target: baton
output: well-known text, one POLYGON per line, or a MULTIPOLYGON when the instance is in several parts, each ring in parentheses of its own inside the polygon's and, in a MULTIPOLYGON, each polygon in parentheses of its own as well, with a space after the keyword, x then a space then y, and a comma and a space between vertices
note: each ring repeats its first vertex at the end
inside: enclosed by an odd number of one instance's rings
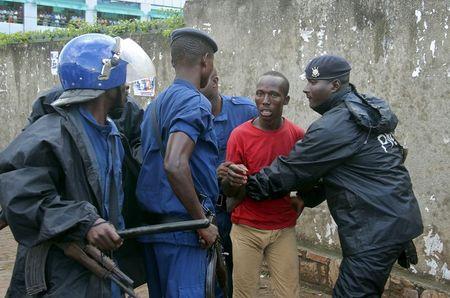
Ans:
POLYGON ((135 238, 139 236, 151 234, 170 232, 180 231, 187 230, 195 230, 199 229, 206 228, 210 225, 209 219, 204 218, 206 219, 190 220, 174 222, 152 225, 150 225, 133 228, 118 231, 119 236, 124 239, 131 238, 135 238))

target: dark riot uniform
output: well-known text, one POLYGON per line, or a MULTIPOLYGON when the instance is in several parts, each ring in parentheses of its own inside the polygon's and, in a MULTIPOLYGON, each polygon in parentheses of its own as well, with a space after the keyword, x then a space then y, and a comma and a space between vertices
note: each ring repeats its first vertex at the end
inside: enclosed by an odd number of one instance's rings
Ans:
MULTIPOLYGON (((122 213, 127 228, 135 227, 142 224, 142 219, 140 216, 140 207, 138 206, 135 193, 137 180, 142 160, 140 152, 141 139, 140 136, 140 126, 142 122, 143 114, 143 110, 135 101, 131 96, 127 96, 127 100, 124 107, 118 107, 108 114, 120 132, 121 141, 125 152, 122 171, 124 198, 122 213)), ((135 281, 135 286, 145 283, 145 268, 141 256, 142 246, 134 239, 128 239, 115 253, 120 263, 120 268, 130 276, 135 281)), ((61 85, 57 85, 39 94, 37 98, 33 101, 32 110, 28 118, 28 125, 23 129, 26 129, 44 115, 49 114, 56 113, 55 109, 51 104, 60 97, 64 90, 61 85)))
MULTIPOLYGON (((88 34, 77 37, 67 44, 61 53, 58 71, 65 93, 59 98, 57 88, 36 102, 30 120, 31 124, 0 154, 0 201, 7 221, 19 245, 12 278, 7 297, 25 297, 27 292, 38 297, 112 297, 119 292, 111 280, 101 280, 76 261, 64 255, 64 251, 51 244, 86 240, 86 234, 100 216, 115 222, 122 228, 119 212, 123 194, 120 180, 123 148, 115 125, 109 119, 104 127, 96 127, 91 114, 81 112, 78 104, 91 100, 114 88, 122 87, 127 80, 126 66, 133 63, 122 60, 121 53, 144 51, 137 45, 129 49, 120 47, 118 40, 101 34, 88 34), (110 61, 114 52, 116 67, 103 71, 105 60, 110 61), (38 259, 29 258, 31 247, 41 247, 38 259), (64 108, 54 104, 52 109, 48 103, 65 99, 64 108), (106 159, 98 161, 108 153, 107 167, 100 167, 106 159), (26 284, 24 276, 31 276, 32 285, 26 284), (75 63, 78 59, 78 54, 84 59, 82 64, 75 63), (44 264, 38 267, 36 261, 43 260, 44 264), (99 146, 96 140, 106 141, 99 146), (101 132, 102 136, 95 138, 95 134, 101 132), (64 97, 66 92, 74 96, 64 97)), ((121 118, 116 121, 126 127, 132 123, 131 111, 110 111, 121 118)), ((131 261, 126 256, 122 259, 119 251, 113 255, 122 268, 125 261, 131 261)), ((127 266, 137 272, 142 261, 127 266)), ((130 132, 127 137, 140 134, 130 132)), ((139 255, 135 250, 134 256, 139 255)))
MULTIPOLYGON (((247 189, 250 196, 257 200, 280 197, 293 190, 307 190, 321 179, 323 192, 332 216, 337 224, 343 255, 340 273, 333 292, 333 297, 381 297, 386 281, 393 265, 410 240, 420 235, 424 229, 418 204, 413 192, 410 176, 403 163, 402 148, 393 135, 398 120, 384 100, 358 94, 353 85, 336 92, 323 104, 314 109, 323 116, 309 126, 303 140, 297 143, 288 157, 278 157, 272 164, 249 178, 247 189)), ((312 60, 306 71, 308 79, 314 74, 313 78, 320 80, 319 76, 326 74, 323 56, 312 60)), ((312 204, 305 199, 305 206, 312 204)))
MULTIPOLYGON (((24 278, 25 272, 26 255, 31 247, 57 237, 63 241, 82 241, 91 226, 100 215, 97 210, 102 210, 101 191, 98 172, 95 167, 95 158, 89 146, 89 139, 82 128, 76 108, 66 110, 58 108, 54 113, 42 117, 18 136, 0 155, 0 179, 1 203, 7 216, 6 217, 16 240, 19 244, 13 273, 7 297, 26 297, 26 291, 24 278)), ((81 265, 64 255, 61 249, 52 246, 46 255, 45 274, 48 288, 45 294, 49 297, 94 297, 111 297, 110 285, 92 275, 81 265)))

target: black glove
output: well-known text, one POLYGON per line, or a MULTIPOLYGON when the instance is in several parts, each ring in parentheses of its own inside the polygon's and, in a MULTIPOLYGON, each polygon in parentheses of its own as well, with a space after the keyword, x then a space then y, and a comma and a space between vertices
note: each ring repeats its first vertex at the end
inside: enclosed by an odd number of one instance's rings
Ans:
POLYGON ((401 253, 397 261, 399 265, 405 268, 409 269, 411 264, 416 265, 418 262, 418 258, 416 248, 412 240, 409 240, 405 248, 401 253))
POLYGON ((312 187, 308 189, 299 190, 297 193, 298 197, 299 196, 303 199, 305 206, 309 208, 313 208, 319 205, 324 201, 326 200, 325 191, 325 189, 322 181, 319 181, 317 184, 312 187))
POLYGON ((262 191, 260 183, 255 177, 256 176, 248 176, 248 181, 245 188, 246 188, 246 194, 251 198, 257 201, 265 200, 269 198, 268 194, 263 194, 262 191))

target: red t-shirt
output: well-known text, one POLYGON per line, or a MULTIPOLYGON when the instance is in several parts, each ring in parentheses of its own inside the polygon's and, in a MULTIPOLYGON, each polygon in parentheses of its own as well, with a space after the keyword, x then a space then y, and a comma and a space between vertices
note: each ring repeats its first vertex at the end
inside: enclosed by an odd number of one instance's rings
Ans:
MULTIPOLYGON (((279 130, 269 131, 262 130, 254 126, 250 120, 242 124, 233 130, 228 141, 227 148, 226 160, 238 164, 242 164, 246 166, 249 171, 249 175, 259 172, 260 169, 271 164, 274 159, 281 155, 287 155, 292 149, 297 141, 303 138, 305 131, 285 118, 279 130)), ((297 213, 292 207, 289 195, 281 198, 262 201, 256 201, 247 197, 233 210, 231 218, 232 222, 236 224, 244 224, 258 229, 267 230, 275 230, 295 226, 297 217, 297 213)))

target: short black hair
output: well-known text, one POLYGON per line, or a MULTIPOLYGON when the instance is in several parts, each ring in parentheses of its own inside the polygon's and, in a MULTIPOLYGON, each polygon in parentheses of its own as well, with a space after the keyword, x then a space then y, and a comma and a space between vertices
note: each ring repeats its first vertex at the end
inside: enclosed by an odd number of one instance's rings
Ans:
POLYGON ((341 81, 341 85, 345 85, 349 83, 350 83, 350 73, 347 74, 342 76, 337 79, 340 81, 341 81))
POLYGON ((265 73, 260 77, 265 76, 272 76, 280 78, 283 80, 282 85, 283 86, 281 86, 284 92, 284 96, 286 96, 289 94, 289 90, 290 86, 289 81, 283 74, 277 71, 269 71, 265 73))
POLYGON ((187 36, 182 36, 173 41, 171 45, 171 51, 172 63, 175 68, 177 65, 184 64, 190 66, 195 64, 206 54, 214 54, 212 46, 207 42, 203 39, 195 36, 189 35, 185 35, 187 36))
POLYGON ((345 85, 349 83, 350 81, 350 73, 347 74, 336 78, 335 78, 328 80, 331 82, 335 80, 339 80, 341 84, 341 85, 345 85))

